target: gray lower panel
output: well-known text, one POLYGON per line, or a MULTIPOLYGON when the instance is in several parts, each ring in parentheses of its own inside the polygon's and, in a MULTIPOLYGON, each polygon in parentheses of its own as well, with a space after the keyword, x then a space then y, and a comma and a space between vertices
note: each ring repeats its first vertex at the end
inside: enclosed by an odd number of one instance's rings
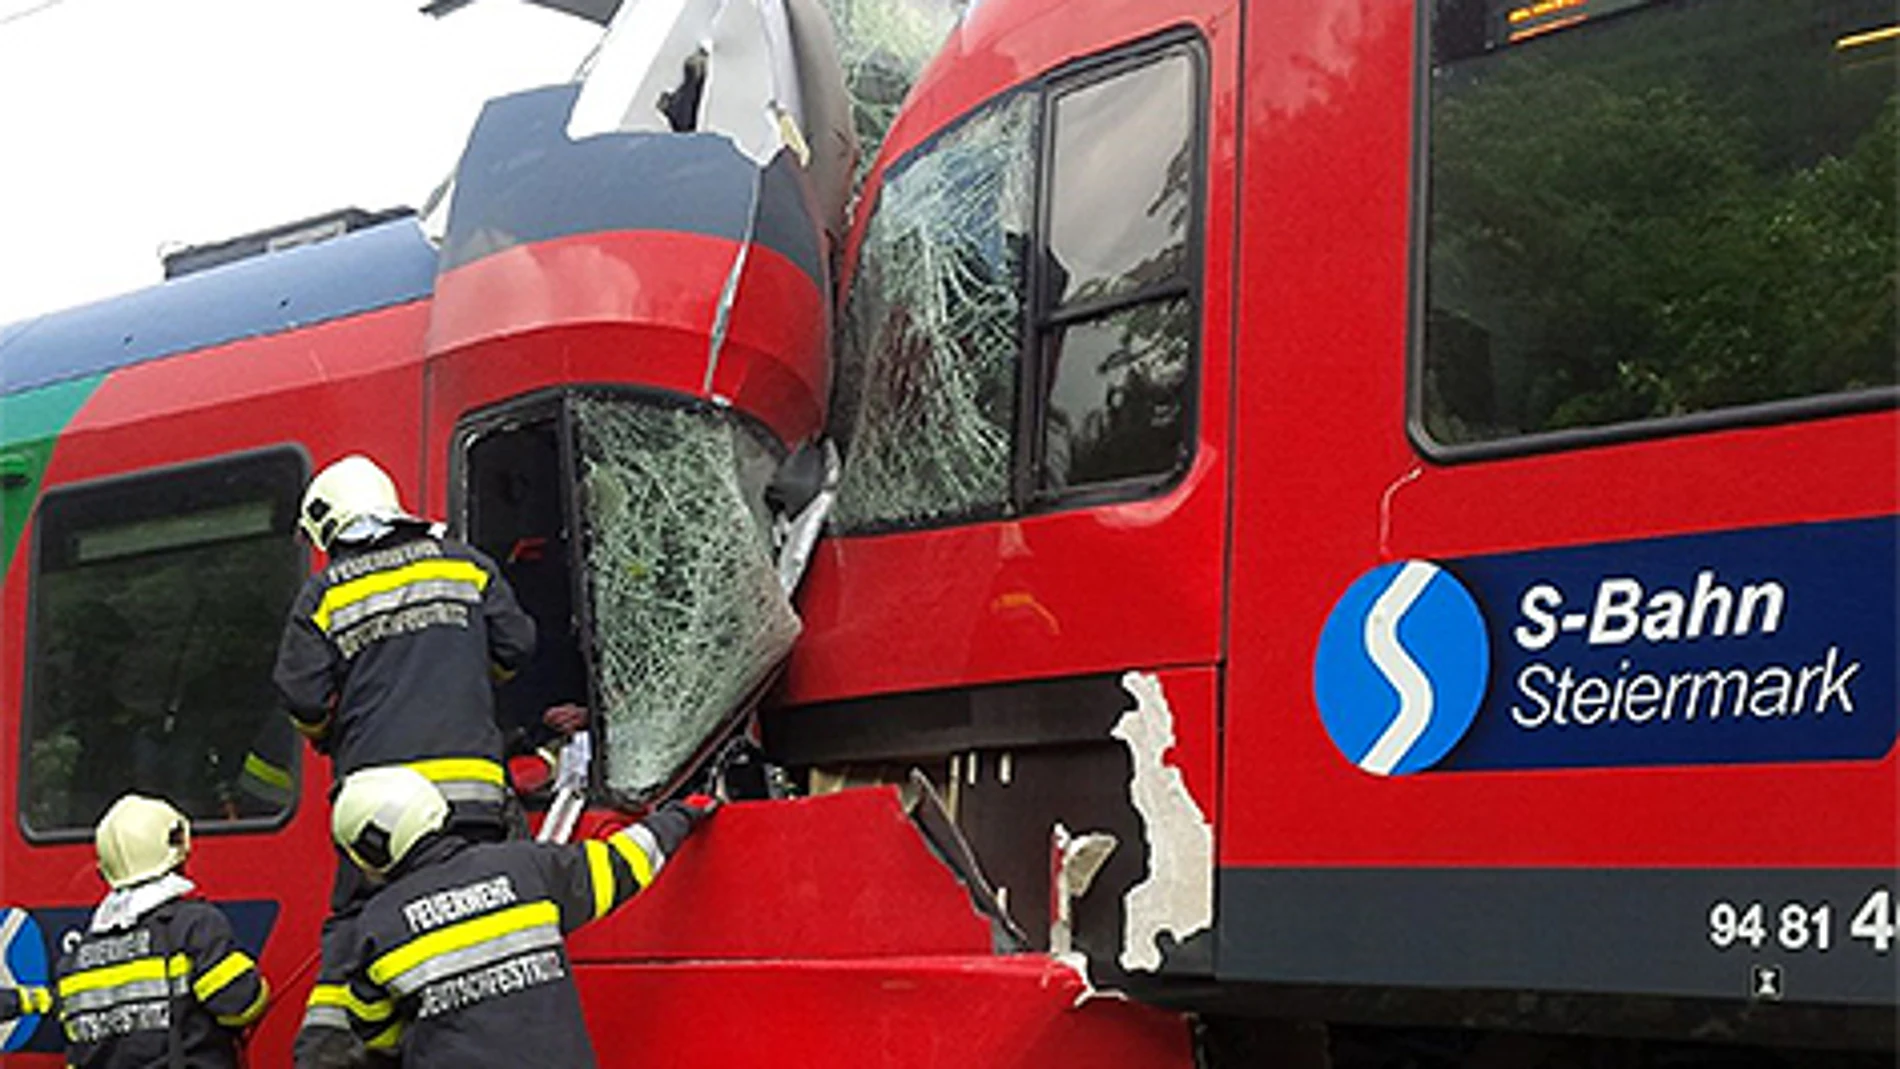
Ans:
POLYGON ((1892 1006, 1900 970, 1900 938, 1894 938, 1896 872, 1883 869, 1274 869, 1222 869, 1218 892, 1216 972, 1223 981, 1578 992, 1892 1006))

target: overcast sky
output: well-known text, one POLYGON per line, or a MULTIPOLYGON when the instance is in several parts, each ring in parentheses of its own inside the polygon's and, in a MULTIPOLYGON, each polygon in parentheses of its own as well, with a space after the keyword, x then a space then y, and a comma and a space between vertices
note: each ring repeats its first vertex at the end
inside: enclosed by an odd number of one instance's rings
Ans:
POLYGON ((0 0, 0 324, 157 283, 160 249, 211 241, 346 206, 376 209, 419 203, 452 166, 483 99, 506 91, 567 80, 599 34, 579 19, 508 0, 481 0, 443 20, 418 14, 419 0, 0 0))

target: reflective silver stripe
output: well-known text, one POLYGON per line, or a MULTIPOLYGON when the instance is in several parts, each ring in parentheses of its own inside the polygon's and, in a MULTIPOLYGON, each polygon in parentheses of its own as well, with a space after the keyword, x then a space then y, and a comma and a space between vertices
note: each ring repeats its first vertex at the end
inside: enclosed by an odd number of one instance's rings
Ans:
POLYGON ((451 579, 419 579, 394 589, 370 595, 336 609, 330 614, 330 633, 335 634, 368 616, 422 602, 446 600, 478 604, 482 601, 482 590, 471 581, 451 579))
POLYGON ((411 994, 430 982, 489 964, 527 951, 562 944, 562 937, 558 927, 551 925, 537 925, 490 939, 474 945, 426 959, 405 971, 390 978, 386 987, 398 999, 411 994))
POLYGON ((625 834, 637 844, 647 856, 651 864, 651 872, 647 883, 650 884, 652 879, 657 877, 667 860, 665 852, 652 832, 644 824, 635 823, 621 830, 625 834))
POLYGON ((308 1006, 302 1020, 301 1028, 329 1028, 350 1032, 351 1026, 345 1010, 338 1006, 325 1004, 308 1006))
POLYGON ((168 993, 181 996, 186 988, 185 977, 173 978, 169 985, 165 980, 153 979, 133 981, 115 986, 79 991, 65 997, 62 1004, 67 1013, 75 1013, 103 1010, 123 1003, 166 999, 168 993))
POLYGON ((452 803, 483 803, 500 804, 504 802, 506 797, 505 788, 492 783, 472 780, 447 780, 434 783, 446 800, 452 803))

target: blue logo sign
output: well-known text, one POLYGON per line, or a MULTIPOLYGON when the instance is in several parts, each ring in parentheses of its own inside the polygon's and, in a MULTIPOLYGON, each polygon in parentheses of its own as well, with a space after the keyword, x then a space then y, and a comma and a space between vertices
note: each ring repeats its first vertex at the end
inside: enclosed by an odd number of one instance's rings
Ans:
MULTIPOLYGON (((10 988, 31 987, 48 987, 51 982, 46 942, 39 926, 27 911, 17 908, 0 909, 0 971, 0 987, 10 988)), ((30 1013, 0 1027, 0 1053, 20 1050, 34 1036, 42 1016, 30 1013)))
POLYGON ((1433 565, 1415 561, 1383 566, 1350 585, 1322 631, 1315 671, 1316 700, 1331 740, 1360 768, 1381 775, 1436 771, 1616 767, 1882 759, 1892 750, 1900 723, 1894 651, 1900 645, 1899 524, 1890 516, 1463 558, 1433 565))
POLYGON ((1485 623, 1477 603, 1453 575, 1428 561, 1406 561, 1378 567, 1355 581, 1334 606, 1321 635, 1315 666, 1315 692, 1325 729, 1341 752, 1363 770, 1380 776, 1411 774, 1436 765, 1459 743, 1473 723, 1484 697, 1491 658, 1485 623))

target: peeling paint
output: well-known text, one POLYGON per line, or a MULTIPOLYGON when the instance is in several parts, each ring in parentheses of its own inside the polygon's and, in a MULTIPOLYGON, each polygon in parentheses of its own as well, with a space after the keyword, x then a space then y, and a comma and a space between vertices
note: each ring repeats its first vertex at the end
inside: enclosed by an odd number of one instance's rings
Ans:
POLYGON ((1119 718, 1110 733, 1128 747, 1134 768, 1129 787, 1131 801, 1142 822, 1148 850, 1147 877, 1126 892, 1124 940, 1119 962, 1126 971, 1156 971, 1163 961, 1159 937, 1167 931, 1178 944, 1211 926, 1213 914, 1213 832, 1178 768, 1163 762, 1175 742, 1174 717, 1157 675, 1131 672, 1122 676, 1122 685, 1136 704, 1119 718))

